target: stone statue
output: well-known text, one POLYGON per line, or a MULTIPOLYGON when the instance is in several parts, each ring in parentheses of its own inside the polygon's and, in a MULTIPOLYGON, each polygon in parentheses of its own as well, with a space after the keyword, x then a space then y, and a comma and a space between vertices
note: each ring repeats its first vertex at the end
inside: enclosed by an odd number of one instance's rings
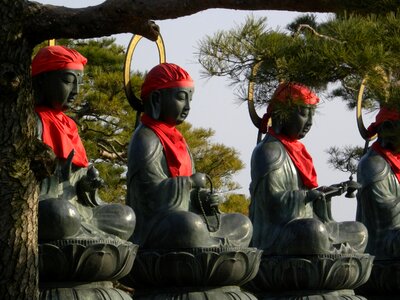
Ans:
POLYGON ((141 246, 131 273, 123 279, 123 283, 134 287, 137 299, 189 299, 237 299, 256 300, 254 296, 239 287, 251 280, 257 273, 261 255, 261 250, 248 247, 252 237, 252 225, 249 218, 239 213, 225 214, 217 210, 221 197, 213 192, 212 181, 208 175, 196 172, 192 155, 184 138, 177 128, 188 116, 194 91, 194 82, 185 70, 175 64, 169 63, 161 63, 150 70, 141 88, 141 97, 144 109, 140 124, 136 129, 131 139, 128 152, 127 195, 127 204, 133 208, 137 216, 137 225, 131 241, 141 246))
POLYGON ((73 120, 64 113, 77 95, 79 86, 82 82, 83 70, 87 60, 77 51, 61 46, 51 46, 40 49, 32 62, 32 79, 37 119, 37 135, 52 152, 56 161, 56 168, 52 176, 46 178, 41 182, 39 198, 39 276, 41 299, 57 300, 82 299, 100 299, 107 298, 119 300, 131 300, 130 295, 114 287, 112 283, 130 272, 138 247, 127 240, 133 233, 136 220, 133 210, 126 205, 105 203, 98 197, 98 189, 103 183, 98 171, 88 162, 85 149, 80 138, 77 126, 73 120))
POLYGON ((251 160, 251 180, 250 188, 251 196, 250 215, 254 228, 252 246, 257 247, 264 250, 264 255, 313 255, 364 252, 367 240, 367 231, 361 223, 351 221, 338 223, 332 219, 330 201, 333 196, 342 194, 348 187, 348 182, 326 187, 318 187, 317 176, 312 159, 305 147, 299 140, 306 136, 312 125, 313 118, 319 98, 305 86, 297 83, 281 83, 275 92, 270 103, 261 128, 266 134, 264 138, 254 149, 251 160), (267 126, 269 119, 272 119, 272 126, 267 126))
POLYGON ((368 128, 364 137, 369 139, 377 134, 377 139, 362 157, 359 163, 357 171, 357 180, 361 186, 357 194, 358 205, 357 210, 357 220, 365 224, 368 230, 369 237, 366 251, 375 257, 371 275, 367 283, 360 287, 359 293, 370 299, 391 300, 397 299, 400 292, 400 187, 400 140, 399 136, 400 124, 400 113, 396 108, 383 105, 380 109, 375 120, 368 128))
POLYGON ((102 184, 102 180, 94 166, 89 165, 85 150, 80 138, 77 127, 74 121, 64 113, 77 96, 79 87, 82 82, 83 68, 88 60, 75 50, 60 46, 50 46, 41 49, 32 61, 32 75, 35 103, 35 109, 38 121, 38 137, 54 151, 57 161, 57 166, 54 175, 44 180, 41 185, 39 200, 39 242, 72 238, 114 239, 118 238, 126 240, 132 235, 135 225, 135 214, 130 207, 119 204, 105 204, 98 196, 97 190, 102 184))
POLYGON ((196 172, 192 157, 184 138, 176 127, 184 121, 189 114, 194 88, 194 84, 189 74, 179 66, 169 63, 162 63, 153 68, 147 75, 141 89, 141 98, 144 104, 144 113, 141 118, 141 123, 134 133, 129 146, 127 183, 128 189, 127 204, 133 208, 137 215, 137 225, 131 241, 140 245, 141 249, 176 249, 206 247, 217 247, 225 245, 247 247, 250 241, 252 233, 252 225, 248 218, 240 214, 222 214, 216 209, 220 199, 217 195, 206 191, 207 178, 205 174, 196 172))
POLYGON ((376 117, 376 121, 369 126, 368 131, 372 136, 377 133, 378 139, 371 146, 361 160, 358 166, 357 179, 361 186, 358 195, 357 220, 365 224, 368 230, 369 238, 366 251, 380 259, 396 258, 400 257, 400 144, 400 113, 395 109, 386 107, 382 107, 376 117))

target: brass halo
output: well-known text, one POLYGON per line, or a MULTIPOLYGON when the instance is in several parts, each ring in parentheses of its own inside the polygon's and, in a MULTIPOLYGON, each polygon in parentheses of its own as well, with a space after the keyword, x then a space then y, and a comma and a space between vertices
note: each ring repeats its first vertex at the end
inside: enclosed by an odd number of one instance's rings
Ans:
POLYGON ((368 132, 365 126, 364 125, 362 115, 362 105, 363 95, 365 88, 365 84, 366 80, 364 77, 363 79, 360 86, 357 99, 356 118, 358 129, 362 138, 368 142, 369 141, 373 140, 377 137, 377 133, 371 137, 368 136, 368 132))
MULTIPOLYGON (((247 97, 248 109, 251 120, 255 126, 255 127, 259 129, 261 124, 261 120, 262 120, 258 115, 255 108, 254 99, 254 82, 253 80, 249 80, 248 87, 248 95, 247 97)), ((251 73, 252 77, 254 77, 259 69, 260 66, 262 62, 261 61, 256 63, 255 63, 252 68, 251 73)))
MULTIPOLYGON (((139 112, 143 111, 143 105, 142 100, 135 96, 132 90, 131 81, 130 74, 131 76, 131 65, 133 54, 137 45, 142 38, 142 36, 136 34, 132 37, 126 52, 124 67, 124 88, 127 99, 133 109, 139 112)), ((155 42, 158 50, 159 58, 159 63, 164 63, 166 60, 165 48, 163 40, 160 34, 155 42)))

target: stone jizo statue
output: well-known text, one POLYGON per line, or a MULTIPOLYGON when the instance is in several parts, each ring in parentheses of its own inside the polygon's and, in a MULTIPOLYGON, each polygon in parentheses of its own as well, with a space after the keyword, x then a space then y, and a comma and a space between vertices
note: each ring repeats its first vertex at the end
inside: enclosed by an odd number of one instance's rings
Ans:
POLYGON ((357 179, 362 186, 357 195, 358 200, 357 215, 357 220, 365 224, 368 230, 369 238, 366 250, 370 254, 375 255, 377 259, 400 257, 400 148, 400 113, 394 108, 382 107, 376 117, 376 120, 369 126, 368 131, 372 136, 377 133, 378 138, 371 146, 361 160, 358 166, 357 179))
POLYGON ((265 255, 303 255, 364 252, 367 240, 367 232, 365 227, 360 223, 352 221, 346 222, 336 222, 332 217, 330 204, 331 198, 344 192, 347 188, 346 184, 318 187, 317 177, 312 158, 305 147, 299 140, 305 137, 311 128, 314 115, 319 99, 310 89, 300 83, 281 83, 273 95, 263 120, 262 130, 266 134, 264 138, 254 149, 251 160, 251 183, 250 188, 251 196, 250 215, 254 228, 252 246, 263 249, 265 255), (271 118, 272 126, 267 125, 271 118))
POLYGON ((128 187, 127 204, 135 210, 137 217, 137 224, 132 240, 135 244, 139 244, 142 249, 176 249, 200 247, 216 247, 226 245, 247 247, 251 239, 252 227, 250 220, 242 214, 220 214, 216 208, 219 202, 219 197, 208 192, 207 185, 207 178, 205 174, 196 172, 190 151, 183 137, 176 127, 184 121, 189 113, 194 90, 194 83, 189 74, 179 66, 169 63, 163 63, 154 67, 147 75, 141 89, 141 96, 144 106, 144 113, 141 118, 141 123, 135 131, 129 146, 127 185, 128 187))
POLYGON ((99 197, 97 192, 102 183, 97 170, 88 162, 85 149, 81 141, 76 123, 65 113, 78 94, 79 86, 82 82, 83 70, 87 59, 75 50, 60 46, 50 46, 41 49, 34 58, 32 62, 32 76, 38 128, 38 138, 51 148, 57 160, 57 167, 54 175, 44 180, 41 185, 39 200, 39 242, 67 239, 121 239, 126 240, 132 235, 135 225, 135 214, 131 208, 124 205, 103 203, 99 197))

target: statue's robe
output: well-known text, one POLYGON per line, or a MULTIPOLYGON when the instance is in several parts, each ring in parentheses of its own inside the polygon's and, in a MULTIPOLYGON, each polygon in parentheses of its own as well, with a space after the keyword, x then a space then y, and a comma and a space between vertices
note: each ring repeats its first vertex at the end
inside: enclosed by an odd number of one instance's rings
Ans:
POLYGON ((370 148, 366 154, 362 157, 358 166, 357 179, 362 186, 357 195, 358 200, 357 213, 357 220, 365 224, 368 230, 369 236, 366 252, 381 258, 392 257, 400 257, 400 185, 398 180, 385 159, 375 151, 370 148))
POLYGON ((337 253, 361 251, 365 248, 365 228, 362 224, 355 222, 346 222, 338 223, 331 219, 330 206, 325 199, 314 203, 307 201, 307 195, 309 188, 305 187, 298 171, 281 142, 273 136, 267 134, 263 140, 254 149, 251 160, 251 178, 250 191, 251 197, 250 216, 254 229, 252 246, 263 249, 265 254, 278 255, 316 254, 337 253))

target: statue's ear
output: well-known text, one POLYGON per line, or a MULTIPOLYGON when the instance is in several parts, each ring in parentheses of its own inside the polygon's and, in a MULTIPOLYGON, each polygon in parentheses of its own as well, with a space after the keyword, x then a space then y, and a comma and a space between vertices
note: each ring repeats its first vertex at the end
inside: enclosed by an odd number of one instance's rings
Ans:
POLYGON ((271 120, 271 122, 272 126, 271 126, 276 134, 281 134, 282 132, 283 127, 283 123, 281 118, 275 115, 274 115, 271 120))
POLYGON ((381 125, 380 125, 378 130, 380 134, 384 134, 385 132, 389 132, 394 130, 395 126, 394 127, 393 121, 387 120, 385 121, 383 121, 381 125))
POLYGON ((151 117, 156 120, 158 120, 160 116, 161 112, 161 95, 159 91, 157 90, 153 91, 152 91, 149 97, 150 97, 149 102, 150 100, 151 113, 151 117))
POLYGON ((43 97, 44 82, 42 74, 39 75, 32 78, 32 86, 33 90, 34 98, 36 105, 39 105, 44 104, 45 100, 43 97))

